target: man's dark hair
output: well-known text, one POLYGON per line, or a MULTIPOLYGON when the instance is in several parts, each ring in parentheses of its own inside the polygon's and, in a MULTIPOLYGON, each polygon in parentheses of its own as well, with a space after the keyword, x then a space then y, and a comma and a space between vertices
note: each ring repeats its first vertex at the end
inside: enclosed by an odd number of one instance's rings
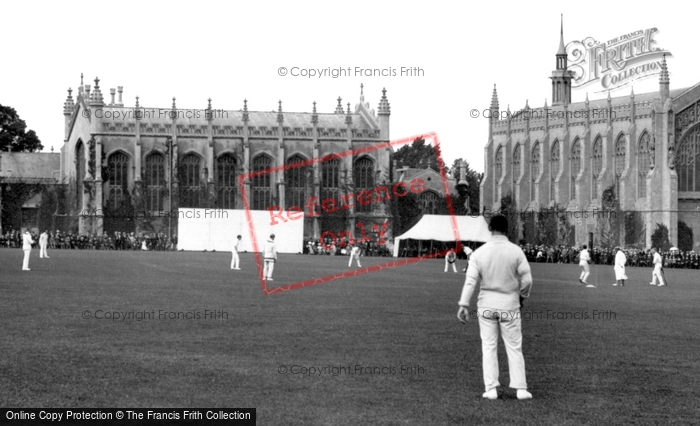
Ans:
POLYGON ((582 247, 583 249, 587 249, 587 245, 584 244, 582 247))
POLYGON ((501 215, 494 215, 490 220, 489 228, 493 231, 499 232, 506 235, 508 231, 508 220, 505 216, 501 215))

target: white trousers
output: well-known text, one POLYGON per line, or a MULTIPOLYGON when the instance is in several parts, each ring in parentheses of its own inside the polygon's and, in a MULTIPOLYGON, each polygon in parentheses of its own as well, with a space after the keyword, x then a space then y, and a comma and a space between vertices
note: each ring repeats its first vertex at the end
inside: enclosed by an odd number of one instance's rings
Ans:
POLYGON ((350 267, 352 264, 352 260, 355 259, 356 259, 358 267, 361 267, 360 260, 360 259, 359 255, 351 255, 349 261, 348 267, 350 267))
POLYGON ((274 263, 275 263, 274 259, 264 259, 264 274, 266 279, 272 278, 272 274, 274 269, 274 263))
POLYGON ((522 352, 521 320, 519 311, 504 311, 498 320, 493 317, 494 310, 481 307, 478 311, 480 334, 482 340, 483 372, 485 388, 487 392, 499 386, 499 369, 497 352, 499 332, 504 342, 507 354, 510 379, 510 387, 516 389, 527 389, 524 358, 522 352))
POLYGON ((240 259, 239 256, 238 252, 234 251, 232 253, 231 269, 234 269, 239 268, 240 259))
MULTIPOLYGON (((450 263, 446 258, 445 261, 445 268, 444 272, 448 272, 448 267, 450 263)), ((454 263, 451 263, 453 270, 456 274, 457 271, 456 266, 456 262, 452 262, 454 263)))
POLYGON ((47 244, 40 244, 40 258, 44 258, 44 257, 48 258, 47 249, 47 244))
POLYGON ((654 267, 652 274, 652 283, 656 285, 657 283, 660 284, 666 284, 663 279, 662 275, 661 274, 661 265, 657 263, 654 267))
POLYGON ((29 262, 31 249, 23 249, 24 253, 23 264, 23 269, 29 269, 29 262))
POLYGON ((578 264, 583 268, 582 272, 579 279, 585 282, 590 274, 590 269, 589 265, 587 261, 582 261, 578 264))

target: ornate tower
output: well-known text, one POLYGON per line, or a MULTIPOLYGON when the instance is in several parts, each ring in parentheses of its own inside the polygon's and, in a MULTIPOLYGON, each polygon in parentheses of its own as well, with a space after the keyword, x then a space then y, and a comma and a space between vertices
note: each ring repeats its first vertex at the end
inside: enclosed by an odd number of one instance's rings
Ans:
POLYGON ((556 54, 556 67, 551 76, 552 84, 552 106, 562 105, 563 106, 571 103, 571 81, 573 77, 573 72, 567 70, 568 64, 566 50, 563 39, 563 15, 562 17, 559 48, 556 54))

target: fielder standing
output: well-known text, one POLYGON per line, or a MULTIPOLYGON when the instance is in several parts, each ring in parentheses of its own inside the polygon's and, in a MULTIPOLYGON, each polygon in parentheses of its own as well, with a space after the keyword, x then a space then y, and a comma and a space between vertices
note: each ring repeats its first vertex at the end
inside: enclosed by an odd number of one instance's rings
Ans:
POLYGON ((44 257, 48 259, 49 257, 47 253, 48 238, 48 234, 46 229, 40 235, 39 241, 40 247, 40 258, 44 258, 44 257))
POLYGON ((235 243, 232 249, 232 254, 231 269, 238 270, 240 270, 239 264, 240 262, 239 254, 238 253, 240 245, 241 239, 242 239, 241 235, 238 235, 235 243))
POLYGON ((651 251, 653 255, 653 262, 654 268, 652 274, 652 280, 651 285, 656 285, 658 279, 658 286, 665 286, 666 284, 664 277, 662 273, 663 261, 661 256, 654 247, 651 251))
POLYGON ((464 324, 469 318, 469 305, 476 287, 480 284, 477 307, 483 358, 483 373, 485 388, 484 399, 498 399, 499 373, 498 358, 497 354, 499 331, 504 342, 508 358, 510 387, 517 389, 517 399, 531 399, 532 395, 527 389, 524 358, 522 353, 521 310, 523 298, 529 297, 532 281, 530 266, 522 250, 507 239, 508 221, 505 216, 492 216, 489 227, 492 234, 492 239, 475 251, 471 257, 459 305, 458 318, 464 324))
POLYGON ((357 245, 353 245, 350 252, 350 257, 348 267, 352 267, 351 266, 353 259, 357 259, 356 260, 358 267, 361 267, 360 260, 360 249, 357 245))
POLYGON ((590 274, 590 269, 589 265, 590 259, 590 254, 587 249, 587 245, 583 245, 580 253, 579 254, 579 264, 582 268, 582 272, 579 279, 580 283, 589 285, 586 281, 590 274))
POLYGON ((264 273, 265 279, 269 281, 273 281, 272 274, 274 269, 274 265, 277 258, 277 252, 276 247, 274 242, 275 236, 274 234, 271 234, 269 239, 265 243, 263 247, 264 269, 264 273))
POLYGON ((23 264, 23 271, 30 271, 29 266, 29 261, 32 244, 34 244, 34 240, 32 238, 30 233, 26 229, 23 234, 23 249, 24 253, 23 264))

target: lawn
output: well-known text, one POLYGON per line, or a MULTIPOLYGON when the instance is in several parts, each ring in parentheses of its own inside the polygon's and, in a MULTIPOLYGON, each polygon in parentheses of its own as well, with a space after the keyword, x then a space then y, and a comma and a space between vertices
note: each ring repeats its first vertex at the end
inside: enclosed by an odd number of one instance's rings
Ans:
MULTIPOLYGON (((483 389, 478 322, 459 323, 456 315, 464 274, 443 273, 444 260, 430 260, 268 296, 263 295, 252 254, 241 254, 242 271, 229 270, 230 253, 52 250, 50 259, 38 259, 38 250, 33 250, 29 273, 21 271, 22 251, 17 249, 0 249, 0 407, 255 407, 260 425, 456 424, 647 424, 696 422, 700 414, 700 338, 698 334, 700 271, 668 270, 669 288, 650 287, 651 268, 628 268, 628 285, 615 288, 612 266, 593 266, 590 281, 600 283, 595 290, 578 285, 578 266, 532 264, 535 285, 525 308, 524 349, 531 401, 518 401, 513 390, 506 388, 498 401, 481 400, 483 389), (106 319, 114 312, 129 315, 126 319, 106 319)), ((281 255, 270 288, 346 271, 348 257, 281 255)), ((500 344, 501 384, 508 385, 505 351, 500 344)), ((363 267, 385 263, 388 258, 362 258, 363 267)))

